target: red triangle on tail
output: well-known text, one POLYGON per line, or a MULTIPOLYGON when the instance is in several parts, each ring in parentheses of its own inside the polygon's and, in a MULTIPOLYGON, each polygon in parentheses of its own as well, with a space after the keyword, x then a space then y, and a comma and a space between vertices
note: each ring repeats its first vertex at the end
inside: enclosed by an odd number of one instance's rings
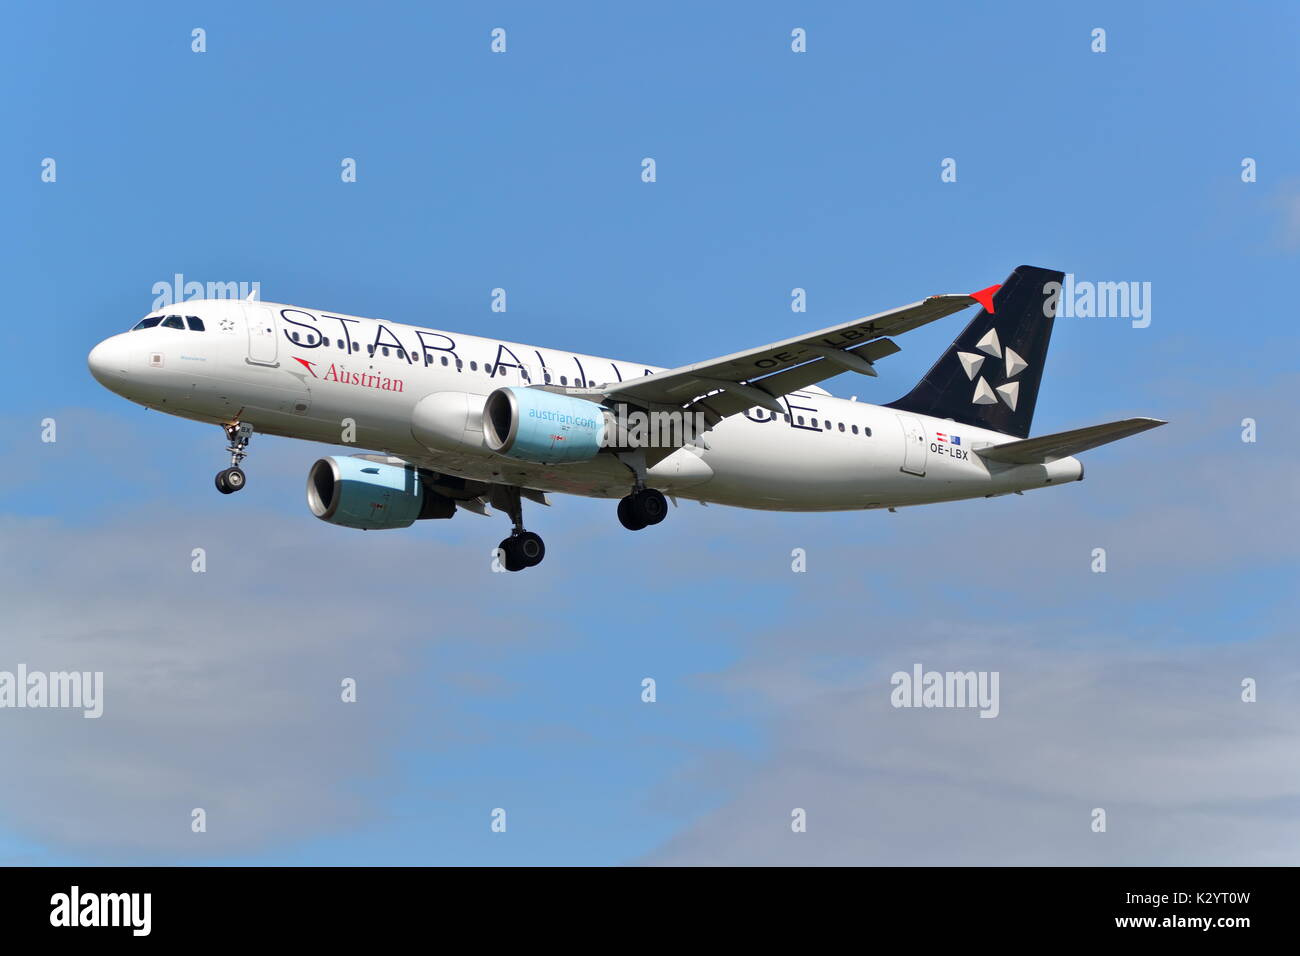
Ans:
POLYGON ((975 300, 990 314, 994 314, 993 297, 1002 286, 997 284, 978 291, 970 293, 970 297, 975 300))

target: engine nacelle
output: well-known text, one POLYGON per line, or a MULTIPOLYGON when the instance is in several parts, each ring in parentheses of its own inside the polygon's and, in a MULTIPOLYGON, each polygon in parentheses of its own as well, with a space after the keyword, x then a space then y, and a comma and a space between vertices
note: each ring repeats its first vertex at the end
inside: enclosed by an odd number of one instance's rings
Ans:
POLYGON ((365 530, 406 528, 419 519, 451 518, 456 510, 455 501, 428 488, 419 470, 411 465, 399 466, 350 457, 327 457, 317 461, 310 470, 307 483, 307 498, 310 509, 318 518, 337 525, 365 530))
POLYGON ((493 452, 520 460, 548 464, 590 460, 601 450, 605 434, 605 409, 597 403, 539 389, 503 386, 490 393, 483 408, 482 423, 484 444, 493 452))
POLYGON ((430 393, 418 402, 412 412, 411 430, 414 438, 427 448, 437 451, 463 452, 468 451, 481 453, 483 449, 482 418, 484 400, 482 396, 456 391, 430 393))

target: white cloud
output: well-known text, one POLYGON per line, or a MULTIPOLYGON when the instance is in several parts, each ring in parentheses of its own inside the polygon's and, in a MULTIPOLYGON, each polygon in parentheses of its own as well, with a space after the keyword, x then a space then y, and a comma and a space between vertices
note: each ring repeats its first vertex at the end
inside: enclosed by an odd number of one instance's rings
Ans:
POLYGON ((1300 715, 1293 706, 1300 690, 1300 656, 1289 634, 1298 603, 1289 582, 1296 557, 1296 452, 1280 429, 1289 418, 1286 391, 1248 405, 1271 429, 1267 444, 1244 445, 1224 422, 1222 396, 1207 396, 1207 409, 1182 409, 1180 422, 1090 461, 1090 480, 1066 488, 884 516, 855 516, 857 535, 808 533, 793 543, 808 547, 807 575, 774 570, 757 587, 768 606, 795 608, 752 637, 738 664, 708 678, 718 693, 763 718, 773 731, 769 752, 755 761, 709 761, 682 777, 711 781, 700 801, 716 807, 645 860, 665 864, 1284 864, 1300 853, 1300 715), (894 709, 889 702, 889 675, 918 663, 936 670, 999 670, 1002 714, 989 721, 972 710, 894 709), (1108 548, 1108 573, 1090 572, 1091 548, 1108 548), (1099 806, 1108 812, 1107 833, 1091 832, 1091 811, 1099 806), (1241 681, 1258 680, 1259 702, 1241 702, 1241 681), (807 810, 808 832, 791 832, 791 810, 807 810))
MULTIPOLYGON (((430 536, 368 535, 328 527, 307 516, 292 522, 242 511, 239 523, 135 511, 77 531, 46 519, 5 518, 0 524, 0 555, 8 572, 0 581, 0 603, 8 612, 0 668, 104 671, 104 715, 88 721, 78 711, 0 710, 0 757, 8 782, 0 791, 0 817, 7 827, 48 845, 80 852, 211 856, 279 844, 372 818, 379 808, 361 798, 364 783, 385 773, 385 756, 414 700, 430 707, 410 665, 423 647, 472 630, 477 641, 513 641, 524 624, 507 608, 492 611, 447 599, 485 574, 430 536), (189 814, 195 806, 207 811, 208 833, 192 834, 189 814), (359 681, 358 703, 340 702, 343 677, 359 681), (190 571, 193 547, 206 548, 207 573, 190 571), (430 587, 429 568, 437 568, 437 587, 430 587)), ((430 728, 423 738, 432 747, 474 731, 471 717, 459 715, 430 728)))

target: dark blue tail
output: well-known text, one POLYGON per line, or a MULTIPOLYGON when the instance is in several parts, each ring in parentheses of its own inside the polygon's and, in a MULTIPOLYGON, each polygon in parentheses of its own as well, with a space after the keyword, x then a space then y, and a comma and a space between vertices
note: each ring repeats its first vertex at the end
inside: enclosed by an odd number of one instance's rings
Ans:
POLYGON ((992 313, 983 308, 909 394, 886 407, 944 418, 1026 439, 1029 434, 1063 278, 1063 272, 1020 265, 993 294, 992 313))

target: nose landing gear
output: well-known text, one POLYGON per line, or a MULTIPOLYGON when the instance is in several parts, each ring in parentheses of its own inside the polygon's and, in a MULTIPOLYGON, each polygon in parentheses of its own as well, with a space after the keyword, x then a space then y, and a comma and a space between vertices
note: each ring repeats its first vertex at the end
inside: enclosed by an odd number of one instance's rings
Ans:
POLYGON ((246 475, 239 466, 241 462, 248 454, 247 449, 254 431, 250 423, 236 422, 222 426, 230 443, 228 449, 231 455, 231 467, 220 471, 215 477, 216 488, 223 494, 229 494, 239 491, 246 485, 246 475))

